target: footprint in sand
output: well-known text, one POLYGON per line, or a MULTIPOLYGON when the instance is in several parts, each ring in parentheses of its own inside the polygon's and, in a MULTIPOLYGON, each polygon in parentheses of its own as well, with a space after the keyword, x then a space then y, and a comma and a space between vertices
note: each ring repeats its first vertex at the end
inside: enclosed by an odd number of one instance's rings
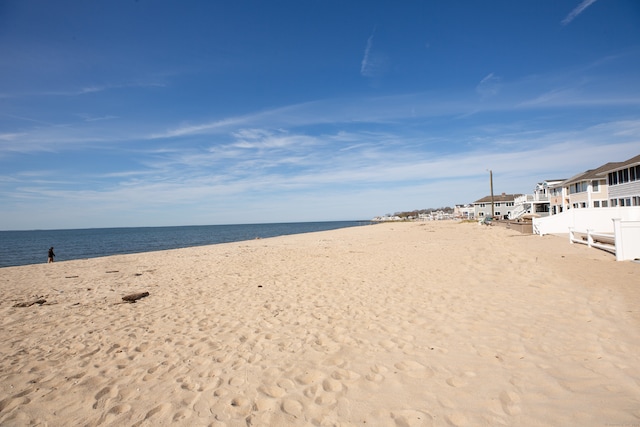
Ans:
POLYGON ((286 390, 276 385, 263 385, 258 388, 259 392, 269 397, 274 398, 280 398, 286 395, 286 390))
POLYGON ((295 389, 296 387, 295 383, 291 380, 287 378, 284 378, 277 381, 277 385, 287 391, 295 389))
POLYGON ((327 392, 338 392, 342 391, 343 387, 343 383, 337 380, 328 378, 323 381, 322 384, 323 389, 327 392))
POLYGON ((378 383, 384 381, 385 377, 386 376, 382 375, 389 371, 386 367, 378 365, 373 365, 370 369, 371 372, 366 375, 365 378, 369 381, 375 382, 378 383))
POLYGON ((319 382, 323 379, 323 373, 320 371, 309 371, 294 378, 299 383, 303 385, 307 385, 319 382))
POLYGON ((297 418, 302 417, 303 413, 304 407, 302 403, 296 400, 290 399, 285 399, 282 403, 281 407, 282 411, 297 418))
POLYGON ((130 411, 132 407, 128 404, 120 404, 113 406, 108 412, 111 414, 119 415, 124 413, 130 411))
POLYGON ((175 413, 172 419, 173 423, 179 422, 183 422, 192 416, 192 411, 186 408, 182 408, 175 413))
POLYGON ((433 421, 433 417, 429 414, 425 412, 413 410, 402 410, 391 412, 390 416, 395 422, 396 426, 403 427, 415 427, 431 425, 433 421))
POLYGON ((166 414, 171 410, 172 406, 172 405, 168 403, 164 403, 155 407, 146 413, 144 420, 148 420, 153 418, 156 417, 161 417, 166 414))
POLYGON ((454 412, 456 413, 449 414, 445 416, 445 419, 449 425, 456 427, 460 427, 469 425, 469 423, 467 417, 463 414, 458 412, 454 412))
POLYGON ((24 395, 19 395, 21 396, 16 396, 9 398, 0 401, 0 411, 7 413, 14 409, 27 404, 32 401, 28 397, 24 397, 24 395))
POLYGON ((395 363, 394 367, 403 373, 413 378, 419 378, 423 379, 433 377, 434 373, 432 369, 412 360, 395 363))
POLYGON ((458 377, 452 377, 448 379, 447 378, 446 382, 449 386, 454 387, 463 387, 469 384, 467 382, 464 378, 458 377))
POLYGON ((465 373, 459 376, 452 377, 446 380, 447 384, 451 386, 452 387, 463 387, 468 385, 468 382, 469 378, 475 377, 477 375, 473 372, 465 372, 465 373))
POLYGON ((97 408, 105 406, 108 400, 117 396, 117 389, 110 387, 105 387, 97 393, 94 397, 96 401, 93 406, 93 409, 97 409, 97 408))
POLYGON ((507 391, 500 392, 500 399, 504 412, 509 415, 518 415, 521 411, 519 404, 520 400, 519 396, 515 393, 507 391))

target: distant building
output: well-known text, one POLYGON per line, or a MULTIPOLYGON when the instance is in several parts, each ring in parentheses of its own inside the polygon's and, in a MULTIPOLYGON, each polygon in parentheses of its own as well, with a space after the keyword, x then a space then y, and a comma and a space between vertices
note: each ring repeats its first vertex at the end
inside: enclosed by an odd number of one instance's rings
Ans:
POLYGON ((473 204, 462 204, 460 205, 455 205, 454 210, 454 217, 460 219, 475 219, 475 209, 473 204))

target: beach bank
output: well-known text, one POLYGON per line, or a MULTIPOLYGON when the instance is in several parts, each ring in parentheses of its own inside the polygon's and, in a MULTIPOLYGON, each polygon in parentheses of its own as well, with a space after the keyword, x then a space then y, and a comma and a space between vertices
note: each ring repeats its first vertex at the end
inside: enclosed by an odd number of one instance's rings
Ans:
POLYGON ((432 222, 428 223, 393 223, 193 248, 0 269, 2 292, 0 342, 0 425, 145 425, 277 426, 582 425, 640 424, 640 290, 638 279, 640 264, 616 261, 612 255, 553 236, 527 236, 511 230, 468 223, 432 222), (135 303, 124 303, 121 297, 138 292, 150 292, 135 303), (23 308, 15 304, 46 300, 23 308))

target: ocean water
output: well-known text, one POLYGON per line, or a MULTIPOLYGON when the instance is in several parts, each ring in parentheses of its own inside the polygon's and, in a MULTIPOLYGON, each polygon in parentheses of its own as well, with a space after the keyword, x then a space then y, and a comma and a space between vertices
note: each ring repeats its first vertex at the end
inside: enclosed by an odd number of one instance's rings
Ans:
POLYGON ((366 225, 370 225, 371 221, 334 221, 328 222, 277 223, 267 224, 155 227, 54 230, 15 231, 0 231, 0 267, 47 263, 47 254, 49 247, 54 246, 55 262, 69 260, 91 258, 120 254, 137 253, 198 246, 304 233, 366 225))

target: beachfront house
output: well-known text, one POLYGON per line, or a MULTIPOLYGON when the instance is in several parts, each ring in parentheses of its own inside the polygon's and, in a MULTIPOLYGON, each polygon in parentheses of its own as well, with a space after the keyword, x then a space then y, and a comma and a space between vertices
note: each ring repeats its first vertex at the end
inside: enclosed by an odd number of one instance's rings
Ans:
POLYGON ((552 183, 548 185, 549 209, 549 215, 555 215, 564 212, 564 201, 568 196, 567 192, 564 186, 562 185, 565 180, 560 180, 562 181, 552 183))
POLYGON ((564 189, 564 198, 563 202, 564 210, 575 209, 609 207, 609 200, 607 180, 607 172, 615 169, 622 163, 618 162, 611 162, 597 168, 583 172, 563 182, 562 185, 564 189))
POLYGON ((527 194, 516 197, 514 209, 509 214, 508 219, 513 220, 519 219, 526 214, 531 214, 537 217, 542 217, 550 215, 550 206, 551 190, 557 185, 563 182, 563 179, 551 179, 536 184, 533 194, 527 194))
POLYGON ((626 161, 618 163, 610 168, 603 168, 599 175, 605 178, 608 186, 608 196, 609 206, 613 207, 620 206, 640 206, 640 154, 626 161))
POLYGON ((493 214, 495 218, 502 219, 507 219, 510 213, 515 207, 515 199, 523 195, 521 194, 507 194, 503 193, 499 195, 487 196, 482 198, 474 202, 474 218, 481 219, 492 215, 492 199, 493 201, 493 214))
POLYGON ((640 259, 640 154, 626 161, 608 163, 596 169, 586 171, 561 183, 561 192, 557 185, 551 191, 552 198, 562 198, 562 205, 556 200, 550 201, 552 215, 542 218, 533 218, 533 232, 541 235, 553 233, 568 233, 571 243, 581 243, 613 252, 618 261, 640 259))
POLYGON ((473 204, 458 204, 460 205, 455 205, 454 210, 454 217, 458 219, 462 219, 464 220, 469 219, 473 219, 475 214, 475 209, 473 204))

